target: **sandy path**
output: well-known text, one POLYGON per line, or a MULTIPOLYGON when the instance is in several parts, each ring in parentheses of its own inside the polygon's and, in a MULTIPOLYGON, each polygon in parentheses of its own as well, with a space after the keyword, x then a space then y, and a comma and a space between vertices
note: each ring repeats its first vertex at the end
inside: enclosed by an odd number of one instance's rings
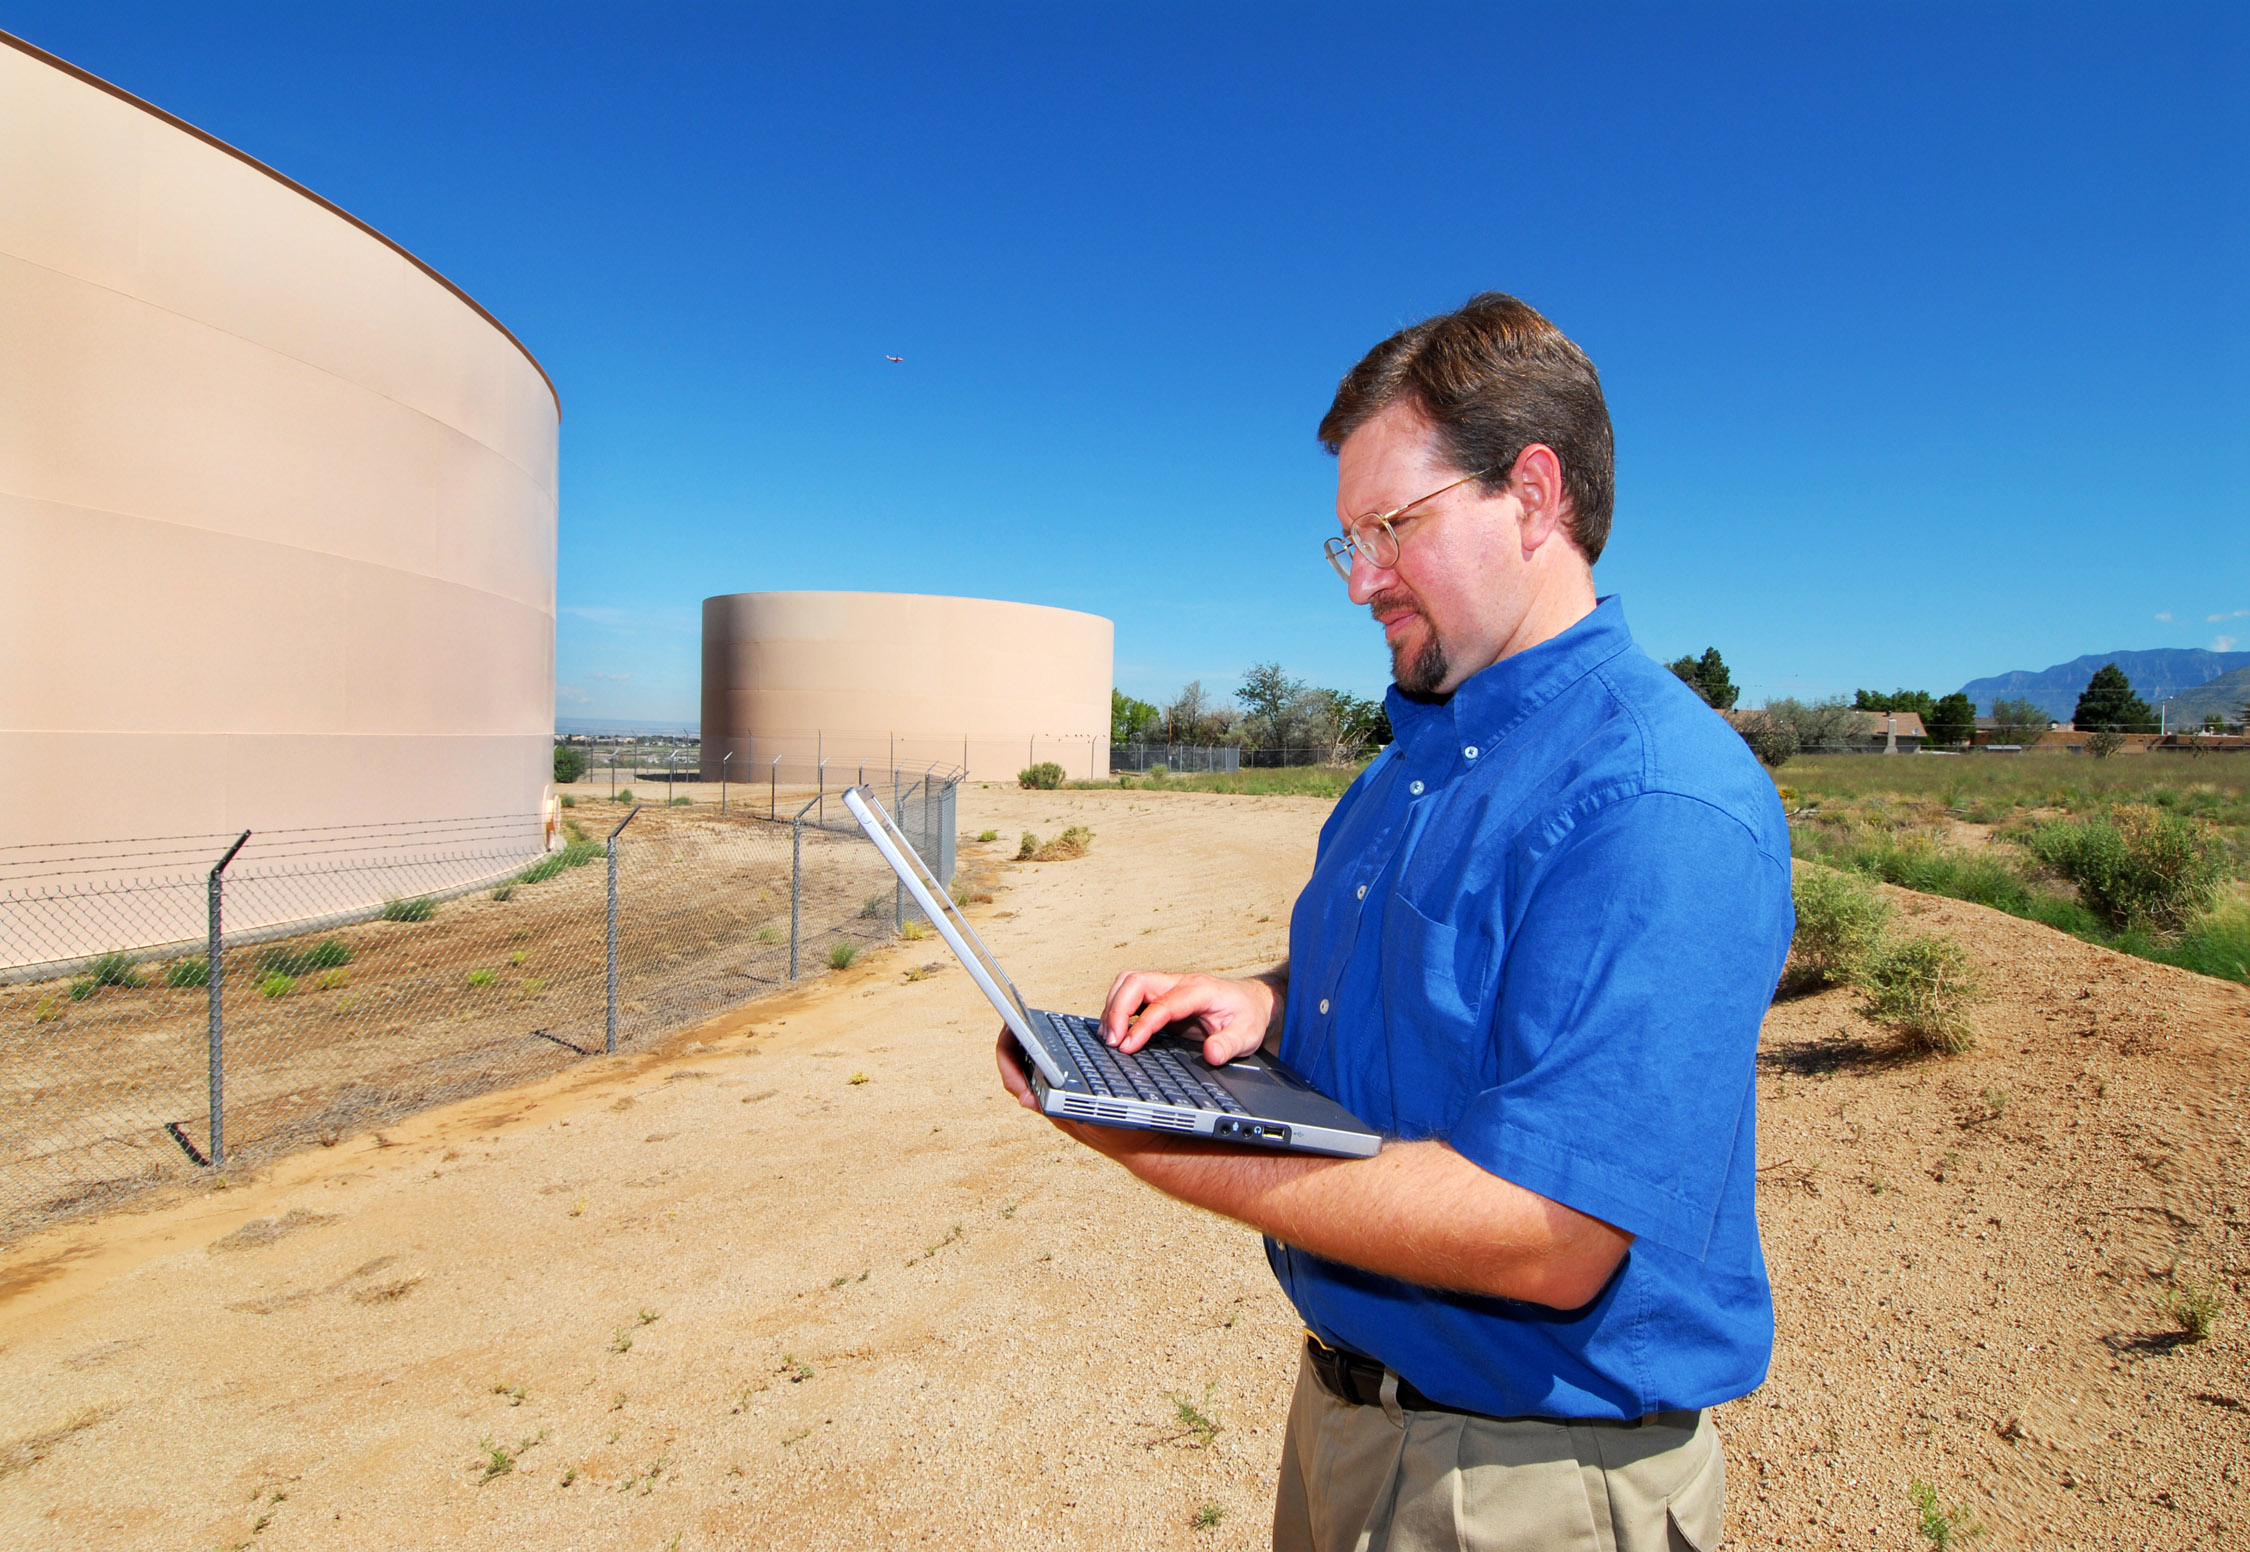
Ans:
MULTIPOLYGON (((1158 1199, 1003 1101, 990 1074, 990 1016, 958 970, 904 974, 945 956, 934 942, 903 944, 806 991, 763 1002, 648 1055, 608 1060, 279 1163, 251 1183, 30 1240, 0 1258, 0 1543, 13 1547, 1262 1546, 1296 1329, 1250 1234, 1158 1199), (1178 1421, 1176 1395, 1219 1422, 1207 1445, 1178 1421), (521 1456, 490 1480, 480 1440, 521 1456)), ((1989 1547, 2232 1545, 2250 1472, 2243 1111, 2250 995, 1948 901, 1910 903, 1963 938, 1998 991, 1978 1054, 1946 1063, 1890 1061, 1837 992, 1778 1006, 1768 1021, 1761 1091, 1764 1223, 1783 1335, 1771 1385, 1727 1410, 1732 1545, 1918 1546, 1905 1485, 1920 1477, 1987 1523, 1989 1547), (2222 1287, 2228 1308, 2210 1342, 2170 1346, 2162 1303, 2181 1275, 2222 1287)), ((964 852, 997 896, 974 913, 1036 1001, 1087 1008, 1127 962, 1247 968, 1274 958, 1326 804, 1311 800, 968 790, 961 823, 1005 838, 964 852), (1007 866, 1020 830, 1091 824, 1094 853, 1069 864, 1007 866)))

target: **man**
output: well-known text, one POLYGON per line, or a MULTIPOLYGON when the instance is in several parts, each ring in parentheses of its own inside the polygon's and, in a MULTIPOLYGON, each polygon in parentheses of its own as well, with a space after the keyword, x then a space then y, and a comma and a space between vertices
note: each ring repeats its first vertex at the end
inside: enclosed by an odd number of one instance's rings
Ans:
MULTIPOLYGON (((1632 642, 1616 598, 1596 599, 1591 569, 1609 534, 1612 492, 1611 427, 1593 364, 1550 323, 1517 299, 1490 293, 1384 341, 1344 379, 1319 433, 1340 464, 1333 563, 1384 630, 1396 682, 1386 701, 1397 740, 1355 781, 1323 828, 1315 870, 1293 913, 1288 962, 1251 980, 1137 971, 1119 977, 1102 1014, 1105 1038, 1130 1050, 1173 1021, 1197 1024, 1215 1064, 1265 1045, 1392 1140, 1365 1161, 1269 1155, 1111 1128, 1064 1127, 1160 1190, 1256 1227, 1309 1335, 1287 1428, 1274 1532, 1276 1548, 1658 1549, 1717 1545, 1724 1470, 1708 1409, 1763 1382, 1773 1320, 1754 1216, 1754 1046, 1791 934, 1788 838, 1775 793, 1739 736, 1632 642)), ((1002 1077, 1027 1106, 1034 1101, 1004 1033, 1002 1077)))

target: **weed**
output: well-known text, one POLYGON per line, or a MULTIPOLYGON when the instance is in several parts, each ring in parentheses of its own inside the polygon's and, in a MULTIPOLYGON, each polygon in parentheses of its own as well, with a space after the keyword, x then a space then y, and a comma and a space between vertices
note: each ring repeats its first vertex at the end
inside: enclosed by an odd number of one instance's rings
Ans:
POLYGON ((504 902, 510 899, 515 891, 515 885, 511 883, 498 886, 490 891, 490 898, 497 902, 504 902))
POLYGON ((633 1339, 623 1327, 614 1328, 610 1349, 613 1353, 620 1354, 628 1353, 633 1345, 633 1339))
POLYGON ((518 990, 521 995, 527 997, 534 996, 543 991, 545 984, 543 978, 534 976, 526 976, 519 982, 518 990))
POLYGON ((493 1384, 490 1394, 507 1397, 511 1407, 521 1407, 528 1395, 527 1387, 520 1384, 512 1386, 502 1382, 493 1384))
POLYGON ((583 824, 574 818, 564 822, 565 834, 571 842, 587 842, 589 838, 583 824))
POLYGON ((1031 860, 1036 856, 1040 846, 1038 838, 1034 833, 1027 830, 1023 832, 1015 860, 1022 861, 1031 860))
POLYGON ((33 1009, 33 1023, 44 1024, 59 1022, 64 1016, 65 1009, 63 1003, 51 996, 40 999, 33 1009))
POLYGON ((813 1377, 815 1372, 810 1365, 796 1359, 793 1354, 785 1353, 777 1371, 785 1377, 793 1384, 801 1383, 813 1377))
POLYGON ((1945 1507, 1930 1484, 1917 1479, 1910 1484, 1909 1495, 1918 1514, 1918 1533, 1935 1548, 1944 1549, 1982 1535, 1985 1528, 1971 1519, 1967 1506, 1945 1507))
POLYGON ((833 1278, 828 1286, 831 1291, 843 1286, 851 1281, 850 1274, 842 1274, 833 1278))
POLYGON ((89 977, 81 977, 73 980, 69 985, 68 992, 69 999, 73 1002, 85 1001, 95 996, 100 989, 99 984, 89 977))
POLYGON ((547 1430, 542 1430, 536 1435, 525 1438, 512 1448, 495 1444, 489 1435, 480 1440, 479 1447, 486 1456, 478 1481, 479 1487, 514 1471, 521 1456, 531 1448, 543 1442, 547 1436, 547 1430))
POLYGON ((963 1225, 957 1221, 941 1239, 924 1247, 920 1253, 903 1264, 909 1268, 933 1256, 943 1249, 961 1239, 963 1232, 963 1225))
POLYGON ((1153 1442, 1160 1443, 1175 1440, 1192 1440, 1193 1448, 1208 1448, 1222 1428, 1211 1407, 1211 1401, 1216 1389, 1216 1381, 1209 1383, 1200 1402, 1192 1401, 1184 1395, 1167 1392, 1165 1397, 1174 1405, 1177 1430, 1153 1442))
POLYGON ((170 962, 164 969, 163 978, 166 985, 173 988, 194 988, 208 986, 210 978, 210 969, 207 957, 198 955, 185 957, 170 962))
POLYGON ((357 1008, 359 999, 356 994, 347 994, 337 999, 333 1005, 332 1012, 338 1016, 348 1016, 357 1008))
POLYGON ((340 968, 332 968, 322 971, 316 979, 315 986, 318 990, 337 990, 347 985, 349 980, 348 972, 340 968))
POLYGON ((637 1320, 640 1325, 645 1326, 653 1323, 662 1317, 659 1312, 642 1306, 637 1312, 637 1320))
POLYGON ((1982 996, 1965 950, 1949 936, 1915 934, 1884 942, 1865 958, 1858 979, 1865 1016, 1899 1031, 1923 1050, 1955 1055, 1973 1048, 1977 1040, 1966 1010, 1982 996))
POLYGON ((1065 776, 1064 768, 1053 762, 1039 762, 1019 772, 1018 777, 1019 786, 1026 789, 1052 790, 1061 786, 1065 776))
POLYGON ((437 902, 429 896, 386 900, 380 914, 382 920, 393 922, 416 923, 430 920, 436 914, 437 902))
POLYGON ((277 970, 269 973, 257 983, 257 988, 261 994, 269 998, 277 999, 285 997, 295 989, 296 982, 293 977, 277 970))
POLYGON ((827 962, 831 968, 841 970, 849 967, 853 962, 858 952, 857 945, 847 941, 841 941, 832 946, 827 956, 827 962))
POLYGON ((2177 1280, 2166 1307, 2169 1314, 2180 1326, 2185 1344, 2202 1343, 2209 1337, 2223 1308, 2223 1302, 2215 1288, 2184 1280, 2177 1280))
POLYGON ((1226 1512, 1225 1507, 1217 1501, 1206 1501, 1199 1506, 1193 1515, 1191 1523, 1192 1528, 1200 1530, 1216 1528, 1224 1519, 1226 1512))
POLYGON ((466 983, 471 988, 484 988, 494 984, 496 978, 494 970, 479 968, 467 972, 466 983))
POLYGON ((1005 1219, 1012 1219, 1017 1211, 1019 1203, 1012 1199, 1003 1204, 1000 1215, 1005 1219))
POLYGON ((1782 981, 1783 990, 1809 990, 1852 982, 1867 956, 1882 939, 1893 907, 1864 879, 1851 873, 1810 865, 1797 871, 1791 885, 1797 923, 1782 981))
POLYGON ((850 1085, 855 1086, 863 1085, 870 1081, 868 1074, 863 1071, 855 1071, 847 1080, 850 1085))
POLYGON ((2004 1116, 2008 1105, 2008 1095, 2004 1089, 1988 1086, 1982 1090, 1982 1097, 1989 1108, 1992 1119, 1998 1119, 2004 1116))
POLYGON ((566 793, 560 796, 560 807, 568 809, 576 806, 576 796, 566 793))
POLYGON ((1885 1194, 1891 1187, 1887 1179, 1881 1172, 1879 1167, 1870 1165, 1862 1176, 1870 1194, 1878 1196, 1885 1194))
POLYGON ((907 941, 920 941, 930 936, 928 927, 921 920, 908 920, 901 923, 898 936, 907 941))
POLYGON ((574 1484, 577 1477, 577 1468, 573 1466, 564 1469, 558 1480, 558 1486, 567 1488, 574 1484))
POLYGON ((615 794, 611 801, 618 803, 629 803, 634 801, 632 789, 627 787, 615 794))
POLYGON ((784 1448, 790 1447, 808 1437, 812 1430, 807 1426, 798 1429, 784 1436, 781 1442, 784 1448))
POLYGON ((606 854, 602 844, 586 840, 574 840, 559 850, 546 854, 517 875, 514 882, 523 885, 537 884, 552 878, 567 868, 583 866, 606 854))
POLYGON ((575 1218, 582 1215, 587 1204, 585 1197, 581 1196, 576 1199, 567 1211, 567 1216, 575 1218))
POLYGON ((516 950, 510 956, 509 961, 510 965, 520 967, 526 961, 526 952, 522 950, 516 950))
POLYGON ((989 843, 999 839, 999 832, 995 829, 988 829, 980 832, 975 839, 981 843, 989 843))
POLYGON ((880 891, 866 896, 857 915, 864 919, 878 919, 892 911, 895 901, 895 896, 892 892, 880 891))
POLYGON ((85 975, 97 986, 113 986, 125 988, 138 988, 143 984, 132 957, 124 953, 113 951, 98 955, 89 965, 85 975))

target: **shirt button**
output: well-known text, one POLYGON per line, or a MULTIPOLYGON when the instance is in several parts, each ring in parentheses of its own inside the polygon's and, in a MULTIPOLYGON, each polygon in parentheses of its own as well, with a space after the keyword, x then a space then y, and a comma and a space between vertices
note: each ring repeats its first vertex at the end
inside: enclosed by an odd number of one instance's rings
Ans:
POLYGON ((1478 747, 1474 746, 1469 746, 1465 748, 1464 753, 1466 758, 1472 760, 1478 757, 1480 752, 1478 747))
POLYGON ((1420 780, 1413 780, 1410 785, 1410 793, 1414 795, 1421 795, 1424 791, 1424 783, 1420 780))
POLYGON ((1357 898, 1364 899, 1368 888, 1363 884, 1357 888, 1357 898))
POLYGON ((1329 1000, 1323 999, 1319 1004, 1319 1012, 1325 1016, 1329 1011, 1330 1005, 1329 1000))

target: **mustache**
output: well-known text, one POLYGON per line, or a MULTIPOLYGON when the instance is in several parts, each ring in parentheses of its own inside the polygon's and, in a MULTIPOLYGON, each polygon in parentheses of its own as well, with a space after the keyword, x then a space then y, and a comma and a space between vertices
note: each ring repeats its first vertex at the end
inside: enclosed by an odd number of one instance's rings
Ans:
POLYGON ((1371 617, 1379 621, 1385 612, 1401 607, 1419 612, 1416 600, 1404 590, 1392 589, 1374 595, 1368 602, 1371 617))

